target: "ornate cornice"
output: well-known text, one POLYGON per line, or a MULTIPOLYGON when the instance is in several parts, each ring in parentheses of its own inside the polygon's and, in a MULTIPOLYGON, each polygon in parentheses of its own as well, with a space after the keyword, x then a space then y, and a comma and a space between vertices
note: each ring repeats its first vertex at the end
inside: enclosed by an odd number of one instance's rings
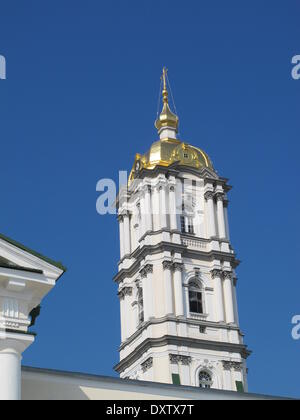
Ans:
MULTIPOLYGON (((114 278, 114 281, 119 282, 123 280, 129 276, 131 277, 139 271, 140 267, 140 261, 149 255, 152 255, 160 253, 164 251, 169 251, 179 253, 185 258, 203 258, 205 261, 222 260, 230 263, 233 268, 235 268, 239 265, 240 261, 236 259, 236 255, 230 252, 216 251, 212 250, 208 252, 200 250, 187 249, 187 247, 183 245, 164 241, 154 245, 144 245, 133 252, 130 257, 135 260, 132 265, 128 268, 124 268, 117 273, 114 278)), ((121 262, 125 259, 123 258, 120 262, 121 262)))
POLYGON ((142 355, 150 349, 160 347, 164 347, 169 345, 182 346, 205 349, 223 351, 228 352, 239 353, 243 359, 246 359, 251 353, 244 344, 239 344, 198 339, 187 337, 183 337, 171 336, 167 335, 157 338, 147 338, 141 343, 129 354, 125 357, 115 366, 115 370, 120 373, 130 366, 142 357, 142 355))

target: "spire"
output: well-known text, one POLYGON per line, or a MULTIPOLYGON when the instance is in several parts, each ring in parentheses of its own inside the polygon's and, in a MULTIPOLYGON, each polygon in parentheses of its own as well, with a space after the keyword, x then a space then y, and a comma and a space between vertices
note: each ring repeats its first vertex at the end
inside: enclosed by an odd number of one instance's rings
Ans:
POLYGON ((179 118, 174 114, 171 111, 169 106, 167 82, 167 70, 164 66, 162 76, 163 88, 162 92, 163 100, 163 108, 161 113, 158 119, 156 120, 155 125, 157 129, 161 139, 166 138, 176 138, 176 133, 178 133, 179 118))

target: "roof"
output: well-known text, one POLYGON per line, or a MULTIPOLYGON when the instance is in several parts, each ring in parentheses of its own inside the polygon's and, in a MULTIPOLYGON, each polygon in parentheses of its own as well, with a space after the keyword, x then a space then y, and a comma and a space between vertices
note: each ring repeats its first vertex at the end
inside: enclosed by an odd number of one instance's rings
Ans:
POLYGON ((46 262, 51 265, 56 267, 64 271, 64 272, 67 270, 65 266, 60 262, 55 261, 39 253, 12 239, 0 233, 0 239, 1 239, 18 248, 46 262))
MULTIPOLYGON (((181 385, 177 385, 119 378, 75 372, 69 372, 56 370, 44 369, 22 366, 23 386, 22 392, 32 399, 39 399, 40 395, 47 395, 50 400, 48 392, 50 388, 47 386, 48 382, 51 386, 51 399, 69 399, 70 395, 67 392, 67 388, 72 384, 92 390, 100 389, 98 393, 92 392, 89 397, 100 399, 108 399, 107 395, 107 391, 114 391, 117 389, 124 392, 132 392, 126 396, 132 397, 134 391, 135 398, 144 399, 147 394, 151 400, 156 396, 160 399, 163 398, 195 400, 231 400, 266 400, 289 399, 286 398, 249 393, 242 393, 230 391, 211 389, 201 389, 197 387, 181 385), (30 375, 34 375, 35 383, 35 387, 30 387, 33 383, 30 379, 30 375), (57 383, 59 387, 52 386, 57 383), (100 393, 102 388, 105 392, 100 393), (27 378, 27 382, 23 381, 27 378)), ((80 399, 82 395, 75 392, 76 388, 73 386, 72 391, 74 394, 72 399, 80 399)), ((112 392, 109 399, 115 399, 112 392)), ((125 393, 122 397, 126 397, 125 393)))

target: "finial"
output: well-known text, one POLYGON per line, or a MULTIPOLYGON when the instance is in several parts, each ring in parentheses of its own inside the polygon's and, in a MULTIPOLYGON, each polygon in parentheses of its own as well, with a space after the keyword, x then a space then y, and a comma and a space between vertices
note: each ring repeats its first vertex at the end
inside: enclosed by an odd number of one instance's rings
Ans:
POLYGON ((163 95, 163 108, 161 113, 159 117, 155 123, 155 125, 160 135, 161 140, 162 139, 167 137, 176 138, 176 134, 178 131, 179 120, 177 116, 171 112, 169 105, 168 96, 168 92, 167 83, 168 77, 167 75, 168 69, 164 66, 162 77, 161 77, 163 84, 162 97, 163 95))
POLYGON ((163 73, 162 77, 163 81, 163 93, 162 91, 163 97, 163 102, 167 104, 168 104, 168 98, 167 81, 167 75, 168 69, 165 67, 163 67, 163 73))

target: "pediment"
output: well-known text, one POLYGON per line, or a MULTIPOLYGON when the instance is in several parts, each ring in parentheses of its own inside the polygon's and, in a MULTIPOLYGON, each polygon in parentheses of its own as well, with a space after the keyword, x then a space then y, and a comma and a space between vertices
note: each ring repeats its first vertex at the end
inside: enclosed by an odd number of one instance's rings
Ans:
POLYGON ((62 264, 54 261, 13 240, 1 234, 0 235, 0 267, 6 269, 15 269, 36 272, 41 272, 48 276, 55 279, 59 278, 66 269, 64 268, 62 264))

